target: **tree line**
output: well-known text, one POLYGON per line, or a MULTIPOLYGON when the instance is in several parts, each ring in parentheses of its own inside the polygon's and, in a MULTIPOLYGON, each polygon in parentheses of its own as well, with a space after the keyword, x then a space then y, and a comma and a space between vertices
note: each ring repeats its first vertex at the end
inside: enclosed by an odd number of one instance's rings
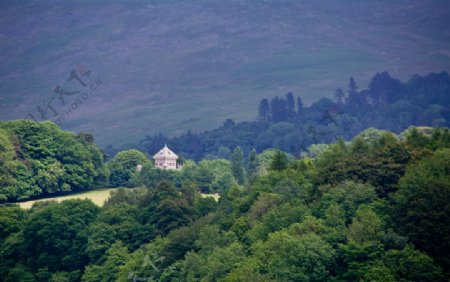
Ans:
POLYGON ((434 73, 424 76, 415 75, 404 83, 392 77, 386 71, 375 75, 371 80, 367 89, 359 89, 355 80, 351 77, 347 86, 336 90, 333 99, 323 98, 308 106, 304 105, 301 98, 288 93, 283 97, 275 97, 271 99, 262 99, 259 104, 256 121, 235 123, 232 119, 226 120, 223 125, 213 130, 197 133, 189 131, 177 137, 170 138, 163 134, 147 136, 135 145, 127 145, 120 149, 109 146, 104 151, 113 156, 117 151, 133 147, 150 155, 166 144, 186 158, 196 160, 220 158, 230 159, 233 148, 240 146, 246 156, 254 147, 258 153, 273 147, 297 156, 307 151, 308 145, 334 142, 340 138, 349 140, 365 129, 371 127, 388 130, 399 133, 411 126, 449 126, 450 116, 450 78, 447 72, 434 73))

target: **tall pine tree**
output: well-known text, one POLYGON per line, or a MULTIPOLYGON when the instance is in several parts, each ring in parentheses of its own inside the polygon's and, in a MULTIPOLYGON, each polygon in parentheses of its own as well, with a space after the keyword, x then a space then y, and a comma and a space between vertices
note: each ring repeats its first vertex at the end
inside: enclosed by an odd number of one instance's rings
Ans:
POLYGON ((335 94, 336 101, 338 106, 342 106, 344 104, 345 94, 343 90, 341 89, 343 88, 337 88, 335 94))
POLYGON ((253 149, 249 154, 248 158, 247 173, 250 178, 256 175, 257 169, 258 171, 258 166, 259 166, 257 154, 255 149, 253 149))
POLYGON ((280 150, 277 150, 270 164, 270 169, 273 170, 280 171, 286 169, 288 165, 288 160, 286 154, 280 150))
POLYGON ((269 121, 271 118, 271 111, 268 100, 264 98, 264 99, 261 100, 260 103, 258 111, 258 119, 261 121, 269 121))
POLYGON ((290 92, 289 91, 286 95, 286 102, 287 118, 289 119, 294 117, 295 115, 295 100, 293 94, 290 92))
POLYGON ((359 94, 357 90, 357 87, 355 81, 353 77, 351 77, 349 81, 346 103, 350 111, 354 111, 360 108, 361 101, 360 100, 359 94))
POLYGON ((280 98, 277 96, 271 100, 270 105, 271 111, 272 121, 277 122, 281 121, 281 115, 282 115, 281 111, 281 107, 280 98))
POLYGON ((297 115, 299 115, 299 116, 303 114, 303 103, 301 97, 297 97, 297 115))
POLYGON ((236 180, 239 184, 243 184, 245 180, 244 175, 243 155, 243 153, 240 147, 239 146, 234 149, 234 150, 232 154, 232 173, 236 180))

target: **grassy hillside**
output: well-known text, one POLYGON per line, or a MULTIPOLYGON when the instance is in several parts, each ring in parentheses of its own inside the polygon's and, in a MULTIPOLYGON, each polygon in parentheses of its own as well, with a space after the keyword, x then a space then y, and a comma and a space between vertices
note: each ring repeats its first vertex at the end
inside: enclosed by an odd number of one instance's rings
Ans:
POLYGON ((103 189, 98 189, 91 191, 74 194, 70 195, 55 197, 36 200, 27 201, 18 203, 20 207, 24 209, 28 209, 32 207, 35 202, 50 201, 48 200, 59 202, 66 200, 75 199, 89 199, 96 205, 101 207, 104 203, 110 196, 110 192, 117 188, 107 188, 103 189))
POLYGON ((255 105, 262 98, 293 91, 308 103, 324 96, 331 96, 335 88, 344 86, 350 76, 354 76, 361 87, 375 72, 387 70, 394 76, 404 79, 416 73, 421 74, 449 69, 450 59, 448 22, 450 5, 441 1, 405 1, 369 3, 365 1, 226 1, 195 1, 137 1, 106 4, 102 1, 74 2, 67 4, 50 4, 43 2, 0 4, 0 119, 24 118, 30 113, 40 120, 39 108, 52 99, 53 111, 48 109, 47 118, 56 120, 64 114, 63 129, 93 132, 100 144, 118 144, 138 140, 147 134, 159 132, 178 134, 189 129, 198 130, 210 129, 222 123, 224 119, 246 120, 253 119, 256 113, 255 105), (58 84, 66 91, 85 90, 75 81, 66 81, 74 68, 78 71, 91 70, 90 79, 101 79, 101 85, 73 111, 68 110, 80 95, 65 96, 64 105, 53 91, 58 84))

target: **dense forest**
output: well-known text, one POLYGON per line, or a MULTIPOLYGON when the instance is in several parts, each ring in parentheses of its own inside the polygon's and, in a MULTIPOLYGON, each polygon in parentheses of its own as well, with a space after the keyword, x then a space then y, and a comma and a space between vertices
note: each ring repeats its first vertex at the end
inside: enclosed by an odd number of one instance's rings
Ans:
MULTIPOLYGON (((147 136, 137 145, 129 144, 120 149, 136 148, 151 155, 167 144, 177 152, 186 158, 196 160, 221 158, 230 159, 232 150, 239 145, 246 155, 254 148, 259 152, 272 148, 277 148, 297 156, 306 151, 311 144, 336 142, 339 138, 350 139, 363 130, 370 127, 388 130, 398 134, 412 125, 421 126, 450 126, 450 78, 447 72, 434 73, 424 76, 413 76, 408 82, 403 82, 391 77, 386 71, 375 75, 372 79, 367 89, 359 90, 354 78, 350 79, 347 87, 337 89, 334 94, 335 100, 323 98, 308 107, 303 104, 301 97, 295 97, 291 92, 282 97, 261 100, 258 110, 257 121, 236 123, 232 120, 228 120, 219 128, 201 133, 188 132, 177 137, 170 138, 162 134, 147 136)), ((119 149, 109 146, 104 150, 110 155, 114 155, 119 149)))
MULTIPOLYGON (((101 208, 86 200, 69 200, 61 202, 39 202, 26 211, 13 204, 0 205, 0 279, 4 281, 398 281, 448 281, 450 265, 450 131, 446 128, 411 128, 399 134, 373 129, 364 130, 347 143, 342 139, 330 145, 318 144, 309 147, 300 159, 279 150, 269 150, 259 154, 254 149, 247 155, 236 146, 228 159, 204 160, 198 163, 186 159, 180 171, 157 170, 144 154, 136 150, 129 150, 119 153, 104 166, 95 167, 95 160, 102 160, 89 136, 65 133, 51 124, 15 122, 2 125, 2 182, 25 181, 10 170, 20 168, 36 177, 48 174, 52 166, 86 166, 92 175, 82 179, 98 183, 106 171, 113 186, 142 187, 131 189, 117 189, 101 208), (43 151, 38 142, 25 134, 29 129, 37 133, 44 131, 40 140, 47 140, 48 151, 43 151), (198 191, 219 192, 218 202, 211 197, 203 197, 198 191), (144 165, 139 173, 135 168, 137 162, 144 165), (53 149, 61 141, 66 142, 53 149), (79 156, 72 155, 80 150, 79 156)), ((58 183, 76 187, 73 180, 78 174, 72 171, 59 177, 58 183)))

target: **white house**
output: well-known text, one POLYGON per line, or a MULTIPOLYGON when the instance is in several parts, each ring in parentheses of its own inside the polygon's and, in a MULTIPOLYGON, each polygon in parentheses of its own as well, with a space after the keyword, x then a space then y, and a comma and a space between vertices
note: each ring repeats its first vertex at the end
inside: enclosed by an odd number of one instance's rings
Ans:
POLYGON ((153 157, 155 161, 155 165, 157 168, 174 170, 178 168, 177 166, 177 162, 178 156, 165 145, 158 153, 153 156, 153 157))

